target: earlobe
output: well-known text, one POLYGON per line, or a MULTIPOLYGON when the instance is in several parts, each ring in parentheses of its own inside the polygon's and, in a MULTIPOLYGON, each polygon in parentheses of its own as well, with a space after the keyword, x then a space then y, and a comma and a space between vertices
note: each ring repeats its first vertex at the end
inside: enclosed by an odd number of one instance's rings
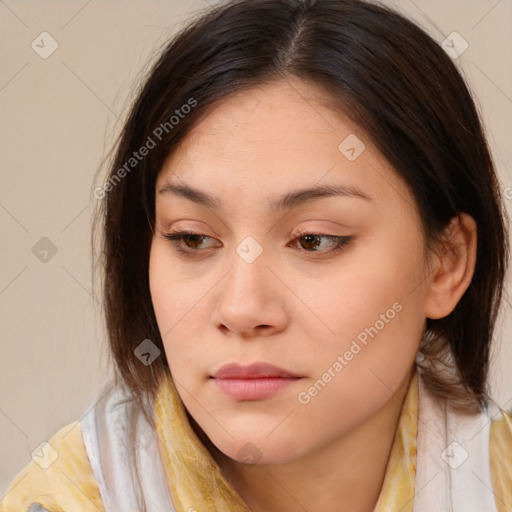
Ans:
POLYGON ((477 226, 475 220, 469 215, 464 212, 452 219, 444 232, 443 240, 436 252, 432 254, 432 260, 430 282, 430 288, 425 300, 425 318, 438 319, 446 317, 452 312, 467 289, 473 276, 476 263, 477 237, 477 226))

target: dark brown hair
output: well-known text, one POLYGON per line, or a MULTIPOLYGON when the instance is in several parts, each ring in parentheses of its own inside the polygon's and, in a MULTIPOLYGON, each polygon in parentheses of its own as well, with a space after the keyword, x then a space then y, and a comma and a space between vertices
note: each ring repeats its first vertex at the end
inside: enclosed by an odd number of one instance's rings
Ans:
POLYGON ((102 196, 96 222, 101 223, 101 269, 104 275, 104 305, 107 330, 117 377, 132 393, 142 408, 153 401, 160 377, 169 371, 150 296, 148 273, 150 244, 155 217, 155 180, 166 158, 216 103, 248 88, 293 76, 323 89, 333 108, 338 108, 360 126, 412 191, 423 225, 427 246, 438 240, 449 221, 463 211, 474 217, 478 228, 477 263, 471 283, 451 315, 438 320, 427 319, 427 330, 421 345, 425 383, 436 396, 448 396, 458 409, 475 411, 487 405, 487 380, 490 346, 501 300, 508 255, 506 216, 496 175, 475 104, 461 75, 443 49, 417 25, 384 6, 358 0, 237 0, 224 2, 197 17, 165 46, 141 87, 114 148, 107 181, 97 196, 102 196), (133 353, 144 339, 150 339, 163 354, 147 367, 133 353), (142 159, 132 162, 133 152, 148 144, 149 138, 156 144, 142 159), (449 379, 442 365, 456 366, 459 382, 449 379))

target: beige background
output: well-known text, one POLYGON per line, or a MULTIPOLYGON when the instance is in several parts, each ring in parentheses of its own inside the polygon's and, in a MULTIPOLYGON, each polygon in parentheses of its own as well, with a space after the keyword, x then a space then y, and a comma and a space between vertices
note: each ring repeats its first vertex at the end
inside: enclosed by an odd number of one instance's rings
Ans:
MULTIPOLYGON (((107 377, 101 310, 91 296, 90 225, 91 221, 93 177, 126 112, 130 90, 156 49, 194 12, 207 6, 206 1, 64 1, 48 0, 44 2, 0 0, 0 38, 3 58, 0 63, 1 153, 0 224, 2 244, 0 271, 0 303, 2 334, 0 365, 0 501, 9 480, 29 462, 31 451, 66 424, 81 419, 107 377), (58 49, 45 60, 31 48, 31 42, 45 30, 58 42, 58 49), (34 255, 31 249, 43 236, 49 238, 58 250, 45 264, 34 255)), ((396 0, 384 2, 397 7, 422 25, 439 43, 456 30, 470 45, 457 61, 478 99, 504 189, 512 185, 511 167, 512 157, 512 74, 510 62, 512 7, 510 0, 435 0, 427 1, 396 0)), ((500 322, 492 369, 492 395, 503 406, 512 407, 512 342, 512 314, 508 306, 500 322)))

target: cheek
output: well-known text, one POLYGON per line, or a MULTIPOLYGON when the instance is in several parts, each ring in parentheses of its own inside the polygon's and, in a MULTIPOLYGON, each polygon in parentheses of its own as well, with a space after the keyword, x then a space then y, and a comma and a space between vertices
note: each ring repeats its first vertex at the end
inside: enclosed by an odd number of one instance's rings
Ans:
MULTIPOLYGON (((393 389, 398 384, 414 361, 423 332, 424 324, 422 305, 426 288, 422 285, 420 257, 411 250, 408 257, 399 248, 404 246, 396 245, 388 248, 387 252, 377 258, 372 251, 360 251, 356 258, 345 259, 343 267, 329 279, 312 287, 305 282, 300 292, 312 309, 318 312, 322 323, 316 320, 305 335, 309 340, 314 340, 314 346, 308 347, 314 369, 314 379, 321 379, 319 386, 328 381, 332 394, 326 392, 325 397, 357 408, 357 401, 368 394, 376 384, 382 386, 379 379, 393 389), (355 387, 362 392, 354 392, 355 387), (347 395, 344 390, 351 390, 347 395)), ((382 398, 387 394, 384 387, 382 398)))
POLYGON ((169 251, 165 241, 155 240, 151 247, 149 262, 149 280, 151 299, 161 334, 164 339, 185 318, 196 298, 197 292, 197 287, 190 283, 183 276, 176 264, 169 256, 169 251))
MULTIPOLYGON (((184 309, 185 303, 179 284, 173 277, 173 275, 169 268, 165 250, 161 245, 161 241, 154 241, 151 247, 149 266, 149 284, 152 303, 161 337, 166 351, 169 364, 173 361, 168 357, 176 329, 179 324, 179 320, 184 317, 185 313, 184 309)), ((173 347, 172 354, 179 354, 179 352, 173 347)))
MULTIPOLYGON (((354 427, 383 406, 396 392, 413 365, 422 335, 422 319, 416 304, 417 298, 411 295, 399 301, 393 301, 378 294, 370 293, 372 288, 361 288, 360 298, 353 298, 350 308, 340 310, 335 325, 336 335, 316 342, 306 353, 312 370, 311 376, 295 397, 305 415, 320 418, 327 436, 339 435, 339 429, 348 430, 354 427)), ((396 296, 401 296, 398 288, 396 296)))
POLYGON ((198 341, 207 319, 207 311, 201 298, 205 293, 205 289, 190 282, 170 259, 168 249, 164 241, 156 240, 151 246, 149 265, 149 282, 152 304, 169 366, 173 375, 181 381, 188 380, 194 375, 194 371, 204 358, 204 349, 198 341))
POLYGON ((417 265, 412 262, 412 258, 406 259, 399 253, 394 255, 390 250, 387 257, 374 258, 369 249, 368 252, 360 251, 353 257, 344 259, 337 269, 316 280, 304 279, 294 280, 299 284, 294 289, 296 296, 306 305, 309 312, 305 308, 303 318, 309 317, 309 323, 312 329, 311 333, 316 332, 316 337, 321 336, 326 340, 338 340, 342 345, 347 340, 359 337, 362 341, 369 336, 368 330, 375 332, 375 327, 379 333, 386 331, 399 333, 403 325, 404 318, 418 308, 421 299, 416 292, 420 289, 421 280, 417 265))

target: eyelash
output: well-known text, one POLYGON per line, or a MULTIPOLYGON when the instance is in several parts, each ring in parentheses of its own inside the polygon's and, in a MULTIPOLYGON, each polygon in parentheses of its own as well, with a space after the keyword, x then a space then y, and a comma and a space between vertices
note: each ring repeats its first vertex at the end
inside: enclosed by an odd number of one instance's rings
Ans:
MULTIPOLYGON (((208 249, 191 249, 186 247, 183 242, 186 237, 190 236, 194 236, 207 239, 212 237, 185 230, 168 233, 161 233, 161 236, 170 242, 178 252, 189 257, 198 257, 200 252, 208 251, 208 249)), ((328 255, 338 251, 344 248, 353 240, 354 236, 339 236, 302 231, 301 230, 293 240, 293 242, 297 241, 307 236, 313 236, 319 238, 326 238, 334 242, 334 246, 332 249, 325 251, 312 251, 302 250, 307 254, 313 254, 318 253, 322 255, 328 255)))

